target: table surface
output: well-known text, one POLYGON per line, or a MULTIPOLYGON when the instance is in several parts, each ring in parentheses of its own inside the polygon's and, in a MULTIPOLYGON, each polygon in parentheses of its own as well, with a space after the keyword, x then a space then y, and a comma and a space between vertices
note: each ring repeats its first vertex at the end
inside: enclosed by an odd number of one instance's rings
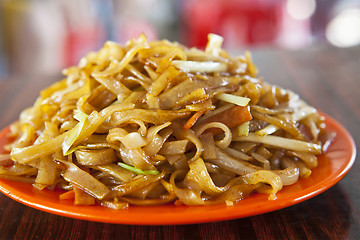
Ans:
MULTIPOLYGON (((325 192, 311 199, 293 206, 280 210, 256 216, 226 221, 200 224, 167 226, 138 226, 100 223, 68 218, 46 213, 23 205, 0 193, 0 239, 113 239, 121 237, 123 239, 263 239, 353 239, 360 236, 360 177, 358 173, 360 166, 359 160, 354 165, 348 174, 337 184, 325 192)), ((315 46, 304 50, 294 51, 267 49, 253 51, 253 58, 260 71, 260 75, 264 77, 265 81, 290 89, 299 94, 304 100, 340 122, 353 136, 359 153, 360 139, 360 47, 345 49, 340 49, 327 46, 315 46)), ((61 77, 30 76, 24 77, 16 77, 0 80, 0 125, 1 129, 17 119, 21 110, 32 105, 37 96, 39 91, 61 77)))

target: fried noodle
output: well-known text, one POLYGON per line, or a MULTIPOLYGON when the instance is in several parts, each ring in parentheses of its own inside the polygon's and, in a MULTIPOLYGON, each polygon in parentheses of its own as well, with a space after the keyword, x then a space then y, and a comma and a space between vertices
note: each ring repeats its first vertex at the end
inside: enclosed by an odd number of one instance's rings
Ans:
POLYGON ((248 196, 254 192, 268 194, 270 200, 276 198, 276 193, 286 185, 295 184, 299 178, 309 177, 313 168, 317 166, 317 155, 322 153, 324 127, 323 119, 315 109, 307 104, 292 92, 267 83, 257 76, 257 69, 247 52, 242 56, 232 57, 221 47, 223 39, 211 33, 205 51, 187 47, 164 40, 149 42, 144 35, 129 41, 123 46, 109 41, 97 52, 90 52, 78 65, 65 69, 62 73, 67 77, 43 90, 33 106, 23 111, 18 121, 11 125, 10 136, 15 140, 5 148, 10 152, 0 156, 0 177, 32 183, 33 187, 41 190, 45 188, 54 189, 59 188, 65 191, 59 198, 73 200, 76 205, 98 205, 122 210, 130 205, 158 205, 170 203, 192 205, 205 205, 223 203, 231 204, 248 196))

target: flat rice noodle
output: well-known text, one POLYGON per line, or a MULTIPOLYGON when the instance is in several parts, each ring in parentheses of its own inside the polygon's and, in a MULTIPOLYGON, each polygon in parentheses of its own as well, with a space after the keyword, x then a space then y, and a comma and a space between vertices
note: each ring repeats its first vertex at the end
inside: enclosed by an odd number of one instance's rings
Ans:
POLYGON ((109 143, 113 142, 118 141, 122 143, 125 147, 126 148, 130 150, 140 148, 146 145, 147 143, 146 139, 139 133, 137 132, 131 132, 129 133, 125 130, 121 128, 111 128, 109 132, 107 139, 109 143))
POLYGON ((295 167, 288 167, 288 168, 281 170, 272 170, 272 172, 276 173, 281 179, 282 182, 284 186, 289 185, 291 185, 297 182, 299 177, 299 168, 295 167))
POLYGON ((207 203, 216 204, 233 202, 241 200, 247 197, 256 189, 256 185, 243 184, 240 184, 232 186, 229 189, 217 197, 211 200, 206 201, 207 203))
POLYGON ((144 122, 148 123, 159 124, 163 124, 169 122, 171 122, 177 119, 188 118, 191 113, 190 111, 182 110, 175 111, 167 110, 152 110, 138 109, 134 109, 130 111, 125 111, 117 112, 112 116, 111 121, 110 121, 113 126, 118 126, 122 123, 127 122, 132 119, 138 119, 144 122))
POLYGON ((232 87, 233 85, 223 79, 219 78, 214 78, 208 81, 204 80, 198 80, 189 78, 173 87, 167 91, 159 95, 160 103, 160 107, 167 109, 171 108, 177 104, 179 100, 186 96, 192 92, 202 88, 205 89, 206 93, 211 94, 209 93, 216 94, 228 90, 233 90, 232 87), (220 89, 222 91, 216 91, 216 89, 220 89), (225 86, 227 88, 221 88, 225 86))
MULTIPOLYGON (((126 77, 125 76, 122 80, 122 82, 126 87, 131 88, 133 89, 133 88, 138 87, 138 89, 134 89, 135 90, 138 90, 142 88, 148 92, 150 88, 151 84, 136 77, 130 76, 126 77)), ((118 99, 120 100, 124 99, 122 98, 123 99, 118 99)))
POLYGON ((201 190, 212 196, 219 194, 227 190, 223 187, 219 187, 215 185, 210 176, 207 170, 203 160, 200 158, 196 159, 196 160, 189 164, 190 170, 187 174, 186 176, 186 180, 190 180, 195 182, 200 186, 201 190))
POLYGON ((164 155, 173 155, 185 153, 189 140, 177 140, 175 141, 171 141, 165 142, 159 152, 159 154, 164 155))
POLYGON ((122 160, 127 164, 133 166, 142 170, 154 170, 155 168, 148 155, 147 156, 144 150, 140 148, 136 149, 128 149, 124 147, 125 146, 121 144, 119 149, 122 160))
POLYGON ((294 124, 296 123, 291 123, 290 120, 283 119, 276 117, 271 116, 253 111, 252 113, 253 117, 262 121, 267 122, 280 128, 291 134, 291 135, 300 140, 304 139, 304 137, 294 124))
POLYGON ((107 149, 79 149, 75 151, 75 154, 77 162, 82 165, 101 165, 108 164, 114 162, 118 160, 117 158, 114 150, 110 148, 105 148, 107 149))
POLYGON ((181 202, 187 205, 209 205, 225 203, 232 202, 243 199, 249 195, 255 189, 256 185, 249 185, 241 184, 233 185, 230 183, 226 186, 220 189, 227 190, 215 195, 210 197, 204 198, 194 191, 190 189, 177 187, 175 183, 175 179, 179 172, 174 172, 170 179, 170 187, 166 187, 169 192, 174 192, 181 202))
POLYGON ((116 197, 121 197, 140 189, 145 187, 154 182, 156 182, 163 178, 165 175, 164 171, 163 173, 156 175, 141 175, 138 177, 130 181, 112 188, 112 194, 116 197))
POLYGON ((149 92, 151 94, 154 96, 158 96, 165 88, 170 82, 174 80, 174 78, 180 74, 180 73, 177 69, 172 66, 171 66, 166 70, 154 81, 150 87, 149 92))
POLYGON ((155 70, 150 67, 151 66, 145 65, 144 68, 150 77, 151 78, 151 82, 155 81, 159 76, 159 74, 154 71, 155 70))
MULTIPOLYGON (((76 99, 76 100, 85 95, 87 95, 91 93, 90 84, 90 79, 86 78, 88 79, 84 79, 85 83, 84 82, 81 86, 80 83, 78 89, 71 91, 69 91, 65 93, 61 96, 61 101, 67 100, 76 99)), ((69 85, 68 88, 70 88, 69 85)))
POLYGON ((175 129, 175 133, 179 139, 186 139, 193 143, 195 146, 196 151, 194 156, 190 159, 187 161, 190 163, 200 157, 202 153, 203 147, 201 142, 199 138, 195 135, 194 131, 190 129, 184 130, 183 131, 180 127, 177 129, 175 129))
POLYGON ((152 81, 148 77, 143 74, 137 69, 133 66, 129 64, 124 68, 127 70, 131 73, 136 77, 142 81, 143 81, 145 85, 149 85, 149 87, 152 81))
POLYGON ((241 141, 256 142, 266 144, 273 147, 303 152, 308 152, 316 154, 320 154, 321 152, 321 146, 317 144, 312 143, 298 140, 291 139, 283 137, 269 135, 265 136, 259 136, 255 134, 251 133, 250 132, 248 136, 235 136, 233 137, 233 141, 241 141))
MULTIPOLYGON (((60 150, 62 146, 63 141, 70 135, 72 131, 70 130, 47 141, 43 143, 22 148, 13 148, 11 154, 11 158, 15 161, 22 163, 26 163, 31 161, 48 155, 60 150)), ((83 128, 78 138, 73 144, 73 146, 77 146, 81 142, 83 141, 95 132, 98 127, 110 116, 117 111, 121 111, 133 108, 135 106, 132 104, 119 104, 110 106, 104 109, 100 113, 94 112, 88 116, 88 123, 83 128)))
POLYGON ((296 151, 288 151, 288 154, 296 157, 302 160, 310 169, 314 168, 318 165, 318 161, 316 156, 312 153, 308 153, 296 151))
MULTIPOLYGON (((252 100, 249 102, 252 104, 256 104, 259 102, 260 98, 264 93, 265 92, 260 83, 258 83, 258 81, 253 82, 251 81, 242 86, 243 92, 244 90, 244 95, 245 95, 252 100)), ((252 79, 250 80, 254 80, 256 79, 252 79)))
POLYGON ((144 43, 138 43, 140 44, 134 46, 126 52, 126 55, 119 61, 115 59, 112 60, 110 64, 104 71, 98 72, 94 72, 92 75, 95 77, 105 77, 116 74, 117 73, 121 73, 123 69, 127 66, 137 53, 142 49, 148 48, 148 45, 144 43))
POLYGON ((148 93, 146 94, 146 98, 147 104, 149 109, 159 109, 160 107, 159 103, 159 99, 158 97, 148 93))
POLYGON ((254 159, 260 163, 261 163, 263 168, 267 170, 270 170, 270 164, 269 160, 266 159, 266 158, 259 154, 255 152, 254 151, 251 155, 253 158, 254 159))
POLYGON ((114 94, 118 96, 123 96, 123 100, 124 99, 130 95, 133 92, 129 89, 117 79, 114 77, 105 77, 107 78, 96 77, 95 79, 100 83, 103 85, 110 91, 114 94))
POLYGON ((111 164, 106 164, 97 166, 93 166, 91 167, 95 169, 104 172, 113 176, 123 182, 128 182, 132 180, 134 177, 135 175, 136 174, 114 163, 109 163, 111 164))
POLYGON ((185 59, 186 57, 184 50, 179 46, 173 45, 160 45, 147 49, 143 49, 139 51, 139 57, 145 59, 150 57, 153 56, 165 55, 171 53, 172 56, 175 52, 176 57, 177 56, 181 59, 185 59))
POLYGON ((306 166, 306 164, 301 160, 297 160, 299 161, 295 161, 295 163, 299 170, 299 174, 301 178, 308 178, 311 174, 312 172, 310 168, 306 166))
POLYGON ((229 128, 224 124, 220 122, 209 122, 211 123, 206 123, 196 127, 195 130, 196 135, 199 136, 204 132, 207 130, 211 129, 211 130, 215 128, 216 129, 220 129, 224 132, 224 136, 223 139, 214 142, 220 149, 225 149, 231 144, 232 138, 232 134, 229 128))
POLYGON ((66 88, 67 86, 67 79, 65 78, 60 81, 54 83, 48 87, 40 91, 40 94, 41 98, 45 99, 49 97, 53 94, 58 91, 66 88))
POLYGON ((289 167, 293 168, 297 168, 297 166, 294 161, 295 160, 286 157, 285 158, 283 153, 281 156, 281 159, 279 159, 279 164, 276 166, 283 168, 281 169, 291 168, 289 167))
POLYGON ((229 148, 224 149, 225 153, 226 153, 237 159, 239 159, 247 161, 253 160, 252 159, 250 156, 243 152, 232 148, 227 147, 229 148))
POLYGON ((202 199, 200 195, 195 193, 193 190, 189 189, 183 189, 176 186, 175 181, 176 178, 179 173, 179 171, 175 171, 171 176, 170 181, 171 186, 171 190, 173 191, 180 201, 187 205, 206 205, 205 201, 202 199))
POLYGON ((22 177, 24 176, 8 175, 5 173, 1 173, 0 171, 0 179, 4 179, 18 182, 22 182, 32 184, 36 183, 35 182, 35 178, 32 178, 28 176, 22 177))
MULTIPOLYGON (((315 108, 309 106, 305 106, 291 114, 291 119, 295 121, 300 121, 304 119, 304 118, 306 119, 302 122, 306 122, 308 120, 309 120, 308 116, 316 113, 317 112, 315 108)), ((264 135, 271 134, 277 131, 279 128, 278 126, 271 124, 262 129, 257 131, 256 134, 260 135, 264 135)), ((264 108, 253 104, 252 109, 256 109, 258 112, 266 114, 277 114, 281 113, 281 109, 278 109, 280 110, 264 108)), ((312 135, 316 137, 318 135, 318 131, 316 126, 313 126, 309 128, 312 129, 312 135)), ((313 125, 310 122, 314 123, 311 121, 309 121, 309 125, 313 125)))
POLYGON ((242 175, 256 171, 261 169, 261 168, 251 164, 249 162, 241 160, 242 159, 237 159, 227 154, 223 151, 218 148, 216 149, 217 155, 217 159, 209 159, 208 161, 215 164, 224 169, 231 172, 235 173, 239 175, 242 175))
MULTIPOLYGON (((165 123, 160 125, 156 125, 149 128, 147 132, 146 138, 149 143, 150 143, 155 136, 162 130, 171 125, 171 122, 167 122, 165 123)), ((165 138, 169 137, 172 131, 168 129, 166 134, 163 135, 164 139, 165 138)))
POLYGON ((189 189, 183 189, 176 187, 174 187, 174 189, 175 193, 178 198, 183 204, 191 206, 192 205, 207 205, 205 200, 200 197, 202 196, 200 196, 193 191, 189 189))
POLYGON ((120 112, 126 110, 131 109, 135 106, 132 104, 119 104, 115 105, 112 105, 106 108, 99 112, 98 116, 94 116, 94 119, 91 118, 92 113, 88 118, 89 122, 88 126, 84 127, 80 137, 74 142, 74 145, 76 145, 83 141, 95 132, 96 130, 101 124, 103 122, 109 117, 113 114, 120 111, 120 112))
POLYGON ((203 153, 203 157, 205 160, 208 159, 216 159, 217 157, 215 143, 213 136, 211 133, 206 133, 208 134, 203 134, 199 136, 199 138, 201 141, 204 149, 203 153))
POLYGON ((117 97, 117 95, 116 95, 109 90, 103 85, 99 85, 92 93, 88 99, 88 103, 96 109, 99 110, 103 109, 110 105, 113 101, 114 102, 117 97))
POLYGON ((242 176, 241 175, 242 180, 247 184, 250 184, 255 185, 259 183, 263 183, 267 184, 267 185, 257 189, 258 192, 269 194, 269 200, 277 199, 275 194, 282 189, 283 185, 281 179, 277 174, 272 172, 268 170, 259 170, 247 174, 242 176))
POLYGON ((167 194, 168 195, 163 195, 158 198, 154 199, 140 199, 128 197, 119 197, 119 199, 125 202, 129 203, 133 205, 144 206, 151 206, 162 205, 174 202, 176 198, 176 196, 167 194))
POLYGON ((52 185, 54 184, 56 179, 58 176, 58 172, 57 165, 52 159, 52 157, 48 156, 41 158, 40 161, 38 172, 35 181, 38 184, 46 185, 47 186, 52 185))
POLYGON ((166 53, 166 54, 161 60, 159 64, 159 66, 156 71, 156 72, 160 73, 167 69, 173 61, 171 61, 175 58, 179 58, 183 60, 186 58, 186 55, 183 49, 179 48, 178 48, 171 51, 166 53))
MULTIPOLYGON (((48 97, 44 99, 43 98, 42 104, 51 103, 57 103, 57 104, 63 101, 63 100, 72 99, 76 99, 76 98, 81 96, 87 92, 89 92, 89 85, 85 84, 81 81, 71 84, 67 83, 65 88, 57 90, 48 97), (70 96, 73 91, 74 93, 74 97, 70 96)), ((36 105, 38 104, 34 104, 34 108, 36 105)))
POLYGON ((187 95, 178 100, 175 106, 175 107, 179 107, 183 105, 188 105, 194 103, 203 102, 209 98, 210 96, 211 95, 207 94, 204 88, 200 88, 191 92, 187 95))
POLYGON ((118 210, 123 209, 127 209, 129 207, 129 203, 125 202, 121 202, 117 200, 116 199, 118 198, 115 198, 114 202, 112 199, 111 201, 103 200, 99 201, 100 205, 103 206, 104 206, 111 209, 118 210))
POLYGON ((6 167, 0 166, 0 175, 2 174, 14 176, 29 175, 34 175, 37 173, 37 169, 29 165, 25 165, 16 163, 9 167, 6 167))
POLYGON ((35 141, 36 137, 36 132, 35 128, 31 125, 26 123, 21 126, 21 130, 22 134, 19 139, 16 140, 13 144, 13 148, 20 148, 25 147, 30 145, 35 141))
POLYGON ((294 110, 289 107, 285 108, 278 108, 272 109, 257 105, 251 105, 251 109, 255 110, 260 113, 265 114, 272 115, 276 115, 286 113, 292 113, 294 110))
POLYGON ((319 129, 315 121, 312 117, 313 116, 309 116, 301 121, 301 123, 308 127, 310 131, 311 135, 311 138, 313 142, 317 141, 320 133, 321 131, 320 127, 319 129))
POLYGON ((159 197, 162 193, 167 192, 159 181, 158 182, 154 182, 150 184, 145 187, 128 194, 127 196, 133 198, 144 200, 147 198, 149 198, 148 196, 152 191, 155 196, 155 197, 159 197), (159 193, 159 189, 161 188, 161 190, 159 193))
POLYGON ((62 173, 63 178, 67 181, 78 187, 92 196, 95 197, 100 200, 106 197, 111 191, 106 186, 91 175, 88 173, 82 170, 74 164, 70 162, 61 160, 57 160, 66 166, 66 170, 62 173))
POLYGON ((157 134, 152 138, 152 139, 149 144, 144 147, 143 149, 146 153, 148 156, 152 157, 156 155, 160 150, 164 143, 166 139, 157 134))
POLYGON ((125 146, 126 148, 130 149, 134 149, 144 147, 147 143, 146 139, 142 136, 141 135, 140 133, 136 132, 131 132, 122 137, 121 141, 125 146))
POLYGON ((212 103, 210 99, 209 99, 202 102, 192 104, 188 105, 185 106, 185 109, 190 111, 197 112, 205 112, 209 110, 214 110, 216 108, 212 103))

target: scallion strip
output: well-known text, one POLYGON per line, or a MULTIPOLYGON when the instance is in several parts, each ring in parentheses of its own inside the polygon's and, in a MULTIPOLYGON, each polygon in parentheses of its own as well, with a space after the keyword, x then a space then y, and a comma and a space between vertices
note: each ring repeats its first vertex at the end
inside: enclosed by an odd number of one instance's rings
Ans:
POLYGON ((156 170, 142 170, 138 168, 128 165, 124 163, 118 162, 117 164, 122 167, 139 175, 150 175, 148 174, 156 175, 160 173, 156 170))

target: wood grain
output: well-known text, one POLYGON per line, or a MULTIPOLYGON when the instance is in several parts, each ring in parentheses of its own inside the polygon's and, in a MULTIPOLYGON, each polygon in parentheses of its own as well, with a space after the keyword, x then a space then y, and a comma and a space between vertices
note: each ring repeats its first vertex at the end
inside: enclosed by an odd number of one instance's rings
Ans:
MULTIPOLYGON (((360 178, 358 173, 360 169, 360 164, 357 160, 352 169, 346 177, 332 188, 318 196, 297 205, 273 212, 246 218, 211 223, 169 226, 136 226, 116 224, 108 224, 72 219, 51 214, 30 208, 14 201, 0 193, 0 239, 136 239, 172 239, 176 240, 187 239, 357 239, 360 235, 360 178)), ((360 142, 360 47, 348 49, 339 49, 326 46, 317 46, 305 50, 297 51, 271 50, 261 49, 253 52, 253 57, 265 81, 293 90, 309 103, 342 123, 352 134, 358 146, 360 142)), ((17 118, 22 109, 31 105, 35 101, 39 90, 59 79, 61 76, 55 77, 14 77, 0 82, 0 128, 4 128, 17 118)))

